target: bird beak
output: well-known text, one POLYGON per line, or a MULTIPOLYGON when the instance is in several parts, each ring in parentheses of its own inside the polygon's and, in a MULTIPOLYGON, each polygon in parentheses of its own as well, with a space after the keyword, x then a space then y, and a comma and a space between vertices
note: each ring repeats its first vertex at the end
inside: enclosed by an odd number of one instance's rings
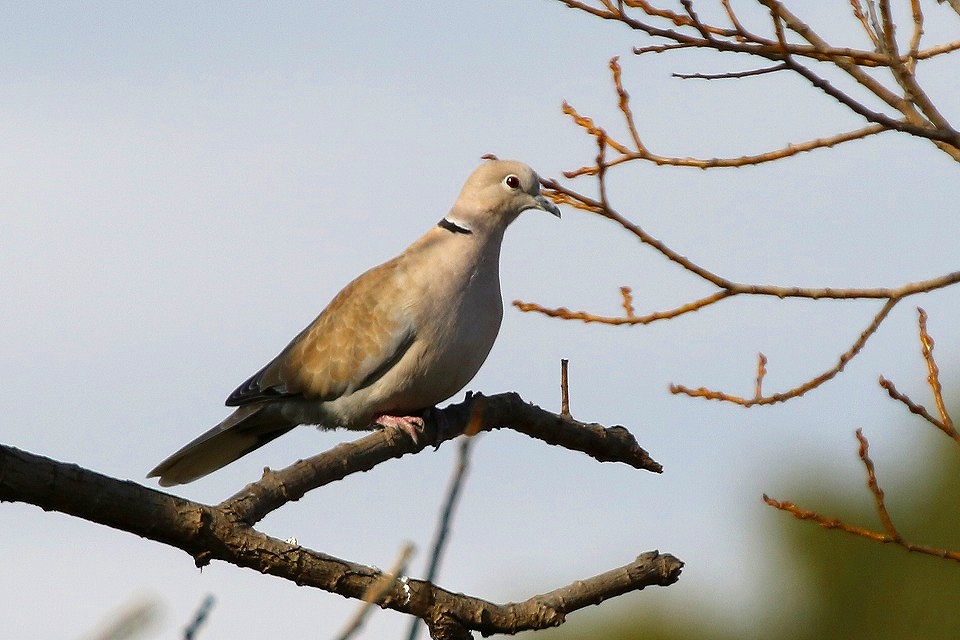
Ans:
POLYGON ((537 208, 550 213, 559 218, 561 217, 561 213, 558 207, 551 201, 542 195, 537 195, 535 198, 537 208))

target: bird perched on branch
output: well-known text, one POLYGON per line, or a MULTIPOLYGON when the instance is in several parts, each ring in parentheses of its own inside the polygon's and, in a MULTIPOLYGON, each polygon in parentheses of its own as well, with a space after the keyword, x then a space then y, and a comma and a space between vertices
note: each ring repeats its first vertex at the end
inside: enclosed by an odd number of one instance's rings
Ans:
POLYGON ((499 255, 505 229, 523 210, 538 209, 560 216, 559 208, 540 194, 538 175, 521 162, 493 160, 485 162, 468 178, 451 210, 439 223, 397 257, 360 275, 337 294, 320 315, 282 350, 280 354, 227 397, 226 405, 237 409, 223 421, 163 461, 147 475, 165 486, 187 483, 215 471, 302 424, 361 430, 392 426, 405 430, 415 440, 423 425, 423 412, 461 390, 474 376, 486 358, 499 332, 503 311, 499 279, 499 255))

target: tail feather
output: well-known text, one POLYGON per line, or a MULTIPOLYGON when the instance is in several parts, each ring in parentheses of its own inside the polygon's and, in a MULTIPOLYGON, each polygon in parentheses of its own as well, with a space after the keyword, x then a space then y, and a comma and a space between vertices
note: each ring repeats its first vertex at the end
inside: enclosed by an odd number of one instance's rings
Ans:
POLYGON ((147 478, 157 477, 160 485, 166 487, 190 482, 219 469, 291 430, 296 427, 272 411, 265 411, 266 402, 242 406, 220 423, 183 447, 148 473, 147 478))

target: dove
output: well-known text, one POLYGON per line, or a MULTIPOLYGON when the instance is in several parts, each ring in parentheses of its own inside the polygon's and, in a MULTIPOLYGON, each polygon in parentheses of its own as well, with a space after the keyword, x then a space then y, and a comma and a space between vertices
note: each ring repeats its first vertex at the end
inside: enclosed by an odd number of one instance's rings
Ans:
POLYGON ((369 430, 393 426, 404 430, 416 441, 426 411, 460 391, 476 375, 496 340, 503 314, 498 260, 505 229, 524 211, 535 208, 560 217, 559 208, 540 193, 538 176, 528 165, 516 161, 492 160, 482 163, 466 181, 453 207, 435 226, 396 257, 363 273, 338 293, 314 321, 298 334, 276 357, 236 389, 224 403, 236 409, 220 423, 192 441, 148 472, 162 487, 188 483, 225 466, 300 425, 316 425, 323 429, 369 430))

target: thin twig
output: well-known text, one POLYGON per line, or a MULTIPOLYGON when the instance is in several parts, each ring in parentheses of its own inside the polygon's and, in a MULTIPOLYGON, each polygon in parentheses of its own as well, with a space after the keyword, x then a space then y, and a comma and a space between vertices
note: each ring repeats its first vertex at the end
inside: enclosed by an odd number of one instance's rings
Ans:
POLYGON ((814 511, 804 509, 792 502, 776 500, 763 493, 763 499, 765 503, 774 508, 791 514, 798 519, 812 521, 824 528, 838 530, 873 541, 883 543, 894 543, 908 551, 960 562, 960 552, 902 541, 896 541, 887 534, 849 524, 839 519, 826 517, 814 511))
POLYGON ((918 307, 918 330, 921 346, 921 352, 928 370, 927 382, 932 392, 940 418, 935 417, 923 406, 897 390, 892 381, 880 376, 879 381, 880 386, 886 390, 889 396, 905 405, 911 412, 923 418, 960 444, 960 435, 954 425, 953 421, 946 408, 943 397, 938 366, 933 355, 934 341, 927 331, 927 314, 922 308, 918 307))
POLYGON ((853 11, 853 16, 857 19, 866 35, 871 41, 875 50, 879 50, 880 44, 876 34, 868 22, 865 14, 859 0, 849 0, 853 11))
POLYGON ((945 406, 942 393, 942 387, 939 377, 939 369, 933 355, 934 340, 927 331, 927 314, 922 308, 918 307, 919 320, 918 320, 922 354, 928 369, 928 383, 933 393, 943 430, 949 435, 960 442, 960 436, 955 429, 951 418, 945 406))
POLYGON ((603 209, 608 209, 608 204, 606 182, 606 175, 607 167, 605 161, 605 156, 608 143, 608 139, 604 130, 600 129, 596 139, 598 147, 598 152, 596 158, 596 165, 598 169, 597 177, 600 199, 600 204, 603 209))
POLYGON ((207 620, 216 600, 212 594, 208 594, 204 599, 195 614, 190 624, 184 631, 184 640, 195 640, 200 630, 207 620))
MULTIPOLYGON (((606 167, 613 167, 627 162, 638 161, 651 162, 659 166, 678 166, 702 169, 728 167, 741 167, 766 163, 822 148, 828 148, 888 131, 889 127, 878 123, 850 131, 797 143, 792 143, 782 148, 757 154, 725 158, 703 158, 666 156, 650 152, 642 142, 633 120, 628 121, 628 127, 635 144, 640 143, 635 150, 630 150, 627 145, 613 138, 591 118, 581 114, 567 102, 563 102, 562 111, 573 119, 575 123, 595 138, 604 137, 606 144, 621 155, 606 162, 606 167)), ((599 167, 595 165, 571 171, 565 171, 563 175, 570 179, 582 176, 596 176, 599 172, 599 167)), ((618 91, 618 99, 621 105, 621 112, 629 113, 629 95, 620 87, 618 91)))
POLYGON ((633 303, 632 292, 631 288, 626 286, 620 286, 620 292, 623 299, 622 304, 627 318, 636 318, 635 309, 633 303))
POLYGON ((759 400, 763 398, 762 387, 763 380, 767 372, 766 366, 767 362, 766 356, 762 352, 758 354, 758 361, 756 379, 754 399, 759 400))
POLYGON ((702 79, 706 80, 729 79, 739 79, 772 73, 788 69, 787 65, 782 63, 769 67, 738 72, 730 72, 714 74, 694 73, 672 73, 671 76, 680 79, 702 79))
POLYGON ((740 42, 748 41, 755 37, 744 28, 734 11, 730 3, 730 0, 721 0, 721 3, 733 27, 737 34, 737 40, 740 42))
POLYGON ((840 373, 846 366, 862 349, 895 305, 899 302, 900 298, 891 298, 884 305, 850 348, 839 357, 837 364, 815 377, 789 390, 760 397, 748 398, 737 396, 723 392, 711 390, 705 387, 694 389, 679 384, 671 384, 669 388, 671 393, 713 400, 725 401, 745 407, 769 405, 786 401, 803 395, 809 391, 820 386, 840 373))
MULTIPOLYGON (((564 187, 552 179, 543 179, 542 182, 549 191, 550 195, 564 203, 582 205, 580 208, 600 215, 617 223, 641 242, 652 247, 668 259, 724 291, 713 294, 704 299, 710 304, 734 295, 760 295, 777 297, 819 299, 885 299, 902 298, 946 287, 960 282, 960 270, 925 280, 908 283, 895 287, 852 288, 821 287, 789 287, 735 282, 714 273, 670 248, 605 204, 564 187)), ((583 312, 570 312, 573 318, 590 322, 604 322, 609 324, 646 324, 638 319, 607 318, 602 316, 591 316, 583 312)), ((562 318, 565 314, 554 309, 554 313, 548 313, 536 305, 523 309, 529 304, 524 302, 513 303, 524 310, 532 310, 562 318)))
POLYGON ((764 493, 762 497, 765 503, 774 508, 791 514, 798 519, 811 521, 825 528, 841 531, 876 542, 895 544, 910 552, 933 556, 960 562, 960 552, 908 542, 899 534, 885 505, 884 493, 877 482, 874 465, 868 454, 868 442, 859 428, 856 433, 859 444, 859 456, 867 472, 867 485, 873 497, 876 508, 885 532, 881 532, 849 524, 837 518, 830 518, 813 511, 804 509, 789 501, 781 501, 770 497, 764 493))
POLYGON ((903 540, 893 523, 885 504, 885 498, 884 493, 876 477, 875 466, 869 455, 869 443, 863 434, 862 429, 858 427, 855 434, 859 444, 858 454, 867 472, 867 485, 874 498, 879 518, 891 540, 899 544, 903 540))
MULTIPOLYGON (((886 303, 850 348, 840 356, 837 364, 815 377, 786 391, 765 396, 746 398, 702 387, 694 389, 683 385, 671 384, 670 389, 672 393, 730 402, 746 407, 778 403, 800 396, 830 380, 843 370, 850 359, 856 356, 896 304, 905 297, 949 286, 960 282, 960 271, 918 282, 909 283, 893 288, 805 288, 737 283, 707 269, 675 251, 612 209, 606 201, 605 189, 600 202, 569 189, 549 178, 541 181, 551 197, 560 202, 568 203, 616 222, 642 242, 654 248, 664 256, 700 278, 718 287, 719 291, 674 309, 638 316, 631 312, 633 300, 623 317, 602 316, 583 311, 571 311, 565 307, 550 308, 534 303, 519 301, 512 302, 520 311, 537 312, 551 317, 615 325, 629 325, 644 324, 671 318, 700 309, 735 295, 755 295, 774 296, 781 299, 791 297, 815 299, 883 299, 886 303)), ((602 163, 602 158, 598 157, 598 165, 602 163)))
MULTIPOLYGON (((462 491, 469 465, 471 449, 475 438, 463 438, 460 442, 457 459, 448 487, 446 497, 434 537, 429 564, 425 580, 433 583, 439 570, 440 563, 449 533, 454 511, 462 491)), ((408 640, 415 640, 420 626, 421 618, 412 618, 407 636, 408 640)))
MULTIPOLYGON (((666 28, 627 15, 620 6, 606 0, 601 3, 603 8, 572 0, 559 0, 565 5, 601 18, 620 22, 655 39, 667 41, 633 48, 636 54, 657 53, 692 47, 746 54, 765 59, 796 73, 852 111, 887 130, 894 130, 930 140, 954 159, 960 161, 960 135, 936 109, 917 82, 914 73, 917 62, 960 49, 960 40, 920 49, 923 17, 918 0, 912 0, 914 27, 909 50, 901 56, 889 40, 893 29, 883 27, 871 0, 868 4, 869 21, 858 0, 850 0, 854 15, 874 45, 874 51, 830 45, 806 23, 776 0, 758 0, 768 8, 773 37, 763 37, 746 29, 726 2, 724 7, 733 29, 705 23, 694 11, 692 2, 683 3, 686 15, 655 8, 644 2, 626 3, 653 18, 670 20, 674 28, 666 28), (874 110, 799 62, 799 58, 830 63, 843 71, 853 80, 900 114, 902 118, 874 110), (901 96, 864 69, 882 67, 891 69, 895 81, 908 95, 901 96), (793 42, 787 37, 787 30, 799 35, 804 41, 793 42)), ((724 74, 716 77, 739 77, 739 74, 724 74)))
POLYGON ((408 561, 414 550, 414 545, 408 541, 401 549, 392 567, 377 580, 371 583, 362 599, 362 603, 345 625, 343 630, 336 636, 336 640, 347 640, 358 632, 362 627, 367 617, 376 605, 380 604, 384 599, 392 593, 401 576, 406 573, 406 568, 408 561))
MULTIPOLYGON (((836 299, 883 299, 902 298, 943 288, 960 282, 960 270, 925 280, 904 284, 897 287, 854 288, 816 287, 792 287, 739 283, 716 274, 685 257, 602 203, 564 187, 552 179, 543 179, 543 183, 549 190, 551 196, 567 204, 578 203, 584 209, 616 222, 643 243, 649 245, 670 260, 722 290, 703 299, 706 303, 696 306, 701 307, 734 295, 758 295, 782 298, 836 299)), ((611 318, 559 309, 549 310, 533 304, 518 301, 513 304, 524 311, 535 311, 556 317, 565 317, 591 322, 601 322, 611 324, 645 324, 651 321, 640 318, 611 318)))
MULTIPOLYGON (((895 24, 892 17, 889 0, 880 0, 881 15, 883 20, 886 46, 890 55, 890 67, 894 77, 904 91, 904 101, 909 103, 911 112, 915 113, 913 106, 917 107, 923 115, 923 120, 918 114, 914 115, 901 109, 905 116, 913 122, 944 130, 953 130, 949 123, 919 84, 912 67, 914 41, 911 42, 911 50, 906 59, 900 57, 895 36, 895 24)), ((918 47, 922 28, 922 14, 917 6, 914 15, 916 23, 913 37, 918 47)))
POLYGON ((732 295, 734 295, 726 291, 721 291, 709 296, 666 311, 660 311, 641 316, 636 315, 623 317, 602 316, 583 311, 571 311, 563 307, 557 308, 547 308, 536 303, 532 303, 515 300, 512 304, 521 311, 540 313, 547 316, 568 320, 577 320, 589 323, 594 322, 611 325, 645 325, 656 321, 674 318, 700 309, 732 295))
POLYGON ((913 34, 909 46, 909 50, 904 63, 908 71, 911 75, 915 73, 916 69, 917 58, 923 33, 923 24, 924 18, 919 0, 911 0, 911 9, 914 25, 913 34))
POLYGON ((879 385, 885 390, 891 398, 902 403, 908 408, 910 412, 923 418, 941 430, 946 431, 945 426, 935 417, 930 414, 924 406, 915 402, 906 395, 898 391, 893 382, 887 379, 883 376, 879 376, 879 385))
POLYGON ((613 57, 610 61, 609 65, 613 78, 615 89, 618 95, 618 105, 623 115, 634 143, 636 152, 642 152, 646 149, 639 136, 633 114, 629 104, 629 95, 623 87, 622 80, 622 71, 618 61, 618 57, 613 57))

